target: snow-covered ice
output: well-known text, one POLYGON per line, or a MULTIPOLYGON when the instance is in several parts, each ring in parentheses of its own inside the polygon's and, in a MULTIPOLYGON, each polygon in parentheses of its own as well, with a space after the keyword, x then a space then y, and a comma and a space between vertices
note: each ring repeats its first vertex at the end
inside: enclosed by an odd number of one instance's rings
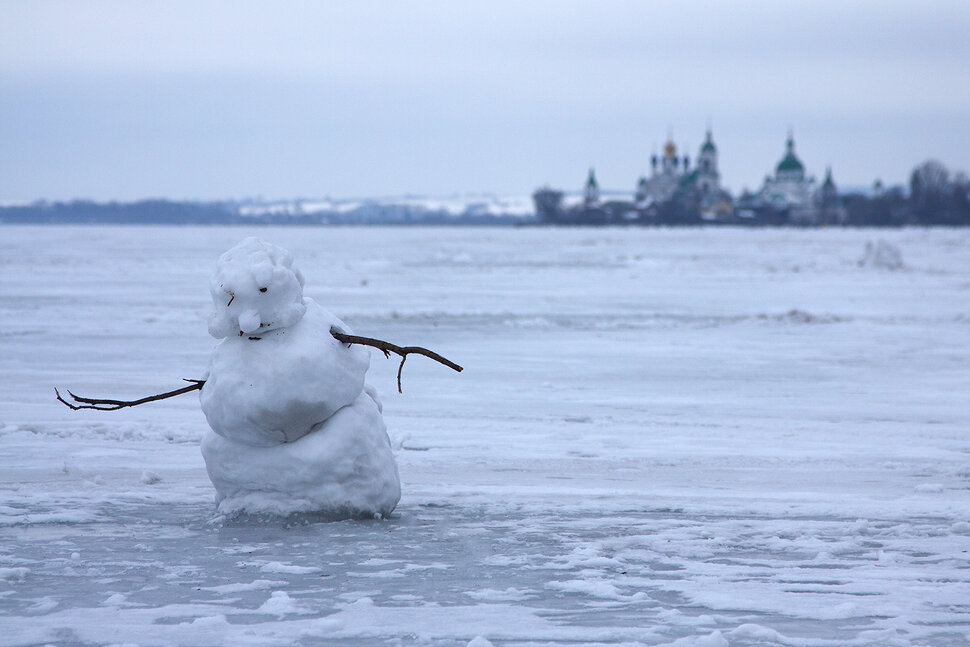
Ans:
POLYGON ((537 645, 541 644, 710 645, 964 645, 970 641, 970 234, 961 230, 727 230, 36 227, 5 227, 0 244, 0 645, 58 644, 287 645, 537 645), (211 352, 206 284, 214 259, 248 233, 291 250, 306 278, 305 293, 365 335, 434 349, 466 366, 460 376, 432 362, 408 361, 402 396, 396 393, 396 363, 374 352, 366 378, 384 397, 384 418, 400 470, 403 497, 390 519, 328 521, 324 516, 220 518, 198 446, 208 424, 192 394, 117 412, 70 411, 53 400, 55 384, 85 395, 136 397, 177 387, 181 378, 202 378, 211 352), (857 263, 867 242, 878 238, 899 249, 906 262, 896 272, 857 263))

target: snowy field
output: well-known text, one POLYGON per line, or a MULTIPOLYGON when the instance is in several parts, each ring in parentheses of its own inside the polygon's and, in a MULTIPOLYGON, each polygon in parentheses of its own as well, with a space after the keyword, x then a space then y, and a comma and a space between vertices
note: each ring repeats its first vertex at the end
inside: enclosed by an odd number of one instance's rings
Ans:
POLYGON ((970 231, 312 228, 4 227, 0 239, 0 645, 484 645, 871 646, 970 645, 970 231), (358 334, 432 348, 467 367, 461 375, 417 356, 405 365, 402 396, 395 389, 396 362, 373 352, 368 379, 380 391, 404 492, 393 518, 383 520, 219 519, 197 444, 206 424, 195 393, 118 412, 71 411, 54 401, 54 385, 92 396, 132 398, 177 388, 181 379, 201 377, 215 341, 207 335, 208 277, 220 253, 253 233, 291 250, 307 278, 307 294, 348 322, 358 334), (901 269, 858 265, 868 242, 883 239, 903 252, 901 269))

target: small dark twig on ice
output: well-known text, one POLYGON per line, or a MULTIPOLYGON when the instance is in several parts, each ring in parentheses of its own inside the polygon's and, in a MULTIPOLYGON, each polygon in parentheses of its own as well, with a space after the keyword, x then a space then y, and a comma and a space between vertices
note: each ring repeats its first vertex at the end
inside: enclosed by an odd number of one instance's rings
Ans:
POLYGON ((398 389, 399 393, 403 393, 401 383, 401 376, 404 364, 408 354, 417 354, 422 355, 440 363, 458 372, 462 371, 463 367, 426 348, 414 346, 401 347, 382 340, 364 337, 342 333, 332 328, 330 332, 334 338, 343 343, 365 345, 376 348, 384 353, 385 357, 389 357, 391 352, 401 356, 401 361, 398 369, 397 378, 398 389))
POLYGON ((125 401, 121 400, 88 398, 76 395, 69 391, 68 393, 73 403, 64 399, 55 387, 56 399, 73 410, 90 409, 106 411, 117 410, 122 408, 135 406, 149 402, 170 398, 186 393, 201 389, 206 381, 185 379, 190 385, 183 388, 160 394, 145 397, 137 400, 125 401))

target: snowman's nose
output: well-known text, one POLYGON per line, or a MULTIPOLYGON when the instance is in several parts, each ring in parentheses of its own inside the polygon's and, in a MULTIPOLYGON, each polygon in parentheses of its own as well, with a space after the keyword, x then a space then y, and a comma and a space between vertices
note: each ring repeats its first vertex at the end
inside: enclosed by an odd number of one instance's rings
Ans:
POLYGON ((254 309, 248 309, 241 313, 238 318, 239 326, 239 330, 247 334, 255 332, 260 329, 261 320, 259 312, 254 309))

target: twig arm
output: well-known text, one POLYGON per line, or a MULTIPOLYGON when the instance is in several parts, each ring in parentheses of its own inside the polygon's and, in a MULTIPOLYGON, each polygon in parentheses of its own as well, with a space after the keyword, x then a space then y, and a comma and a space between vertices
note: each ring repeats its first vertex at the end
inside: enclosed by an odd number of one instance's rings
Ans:
POLYGON ((73 410, 88 409, 107 411, 140 405, 145 403, 169 398, 201 389, 206 381, 185 379, 191 384, 185 387, 165 393, 149 396, 136 400, 127 401, 110 399, 90 398, 75 395, 71 391, 67 392, 73 402, 66 400, 55 387, 56 399, 73 410))
POLYGON ((433 351, 422 347, 412 346, 401 347, 382 340, 343 333, 331 327, 331 334, 334 338, 343 343, 364 345, 376 348, 384 353, 386 357, 392 352, 402 357, 398 370, 397 377, 399 393, 402 393, 401 378, 404 363, 408 354, 417 354, 425 356, 458 372, 462 371, 463 367, 433 351))
MULTIPOLYGON (((189 385, 175 390, 134 400, 122 400, 98 398, 90 398, 79 396, 67 391, 69 399, 65 399, 55 387, 56 400, 73 410, 88 409, 104 411, 116 410, 170 398, 197 390, 202 390, 205 380, 186 379, 189 385)), ((382 340, 342 333, 332 328, 331 333, 334 338, 343 343, 364 345, 376 348, 384 353, 385 357, 389 357, 391 352, 399 355, 401 360, 397 373, 398 392, 403 393, 401 382, 403 367, 408 354, 423 355, 458 372, 462 371, 463 367, 433 351, 422 347, 414 346, 401 347, 382 340)))

